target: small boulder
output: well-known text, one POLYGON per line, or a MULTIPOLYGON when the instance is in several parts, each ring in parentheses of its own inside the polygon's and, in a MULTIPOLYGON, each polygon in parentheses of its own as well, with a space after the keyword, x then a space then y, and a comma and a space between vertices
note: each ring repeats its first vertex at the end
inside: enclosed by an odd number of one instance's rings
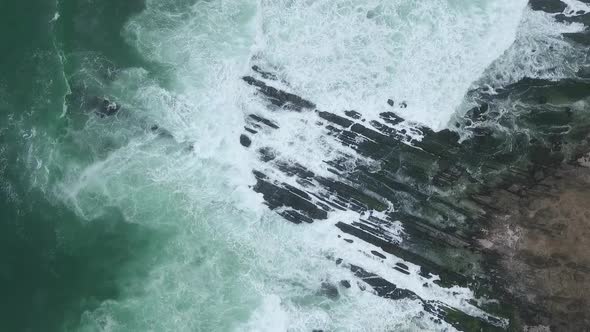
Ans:
POLYGON ((249 147, 251 144, 252 143, 250 138, 247 136, 243 134, 240 137, 240 144, 245 147, 249 147))

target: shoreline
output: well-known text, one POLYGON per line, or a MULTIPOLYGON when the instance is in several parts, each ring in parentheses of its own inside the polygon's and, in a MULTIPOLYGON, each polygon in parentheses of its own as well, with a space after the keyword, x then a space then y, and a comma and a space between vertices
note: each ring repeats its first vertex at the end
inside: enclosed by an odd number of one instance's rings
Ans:
POLYGON ((529 186, 512 185, 512 190, 497 190, 489 195, 494 211, 489 215, 490 221, 483 235, 478 241, 487 259, 487 269, 508 298, 515 301, 515 319, 530 325, 545 326, 550 327, 551 331, 586 331, 590 323, 589 299, 590 295, 590 206, 586 205, 590 198, 590 168, 586 161, 587 156, 574 164, 561 164, 548 176, 529 186))

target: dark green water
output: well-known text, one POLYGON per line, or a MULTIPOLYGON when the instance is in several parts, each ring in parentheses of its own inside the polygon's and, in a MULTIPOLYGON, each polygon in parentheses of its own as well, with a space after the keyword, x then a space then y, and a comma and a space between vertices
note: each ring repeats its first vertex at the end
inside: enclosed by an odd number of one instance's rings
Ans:
POLYGON ((33 148, 31 142, 22 138, 34 130, 40 135, 55 140, 54 145, 67 144, 66 129, 70 123, 66 117, 60 117, 67 88, 59 50, 93 51, 99 49, 111 60, 114 66, 125 66, 135 62, 138 58, 120 38, 121 27, 129 16, 141 9, 141 1, 102 1, 95 3, 72 1, 62 2, 59 28, 50 22, 57 10, 55 2, 35 1, 1 1, 0 6, 0 39, 4 45, 0 57, 0 120, 3 124, 0 137, 0 331, 54 331, 76 327, 83 311, 95 309, 102 300, 117 298, 119 292, 114 280, 119 271, 128 267, 135 254, 149 245, 145 241, 147 230, 124 222, 124 218, 114 209, 111 214, 90 223, 79 218, 70 209, 59 202, 48 200, 49 196, 31 183, 27 170, 34 166, 34 160, 22 152, 33 148))

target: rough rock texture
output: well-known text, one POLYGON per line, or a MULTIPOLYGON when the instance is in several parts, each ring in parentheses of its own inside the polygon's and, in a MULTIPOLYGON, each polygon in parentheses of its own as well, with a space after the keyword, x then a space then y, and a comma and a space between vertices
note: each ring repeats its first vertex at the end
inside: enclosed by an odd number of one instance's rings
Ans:
POLYGON ((580 189, 574 192, 558 174, 577 168, 563 166, 590 147, 590 120, 583 111, 551 102, 563 94, 573 103, 588 97, 590 82, 575 80, 552 81, 525 79, 505 87, 493 96, 477 90, 469 92, 478 95, 481 103, 457 120, 456 127, 467 136, 463 141, 457 132, 446 130, 435 132, 419 125, 399 126, 405 120, 389 110, 392 104, 385 101, 378 120, 367 120, 360 110, 317 110, 311 101, 274 87, 272 79, 263 80, 268 73, 257 67, 254 75, 242 78, 268 106, 267 111, 248 114, 244 129, 259 148, 251 150, 265 164, 253 171, 257 181, 252 189, 261 194, 269 208, 293 223, 304 224, 325 220, 334 211, 357 213, 358 217, 341 220, 335 224, 340 239, 350 244, 361 242, 370 247, 365 254, 385 261, 397 259, 420 266, 419 270, 410 270, 404 263, 389 267, 394 276, 411 276, 418 280, 429 280, 436 274, 440 279, 433 283, 443 288, 459 286, 472 288, 477 298, 499 299, 499 303, 484 303, 481 308, 490 315, 483 318, 470 315, 440 301, 423 300, 414 290, 402 288, 375 272, 337 256, 337 265, 350 269, 366 289, 393 301, 404 298, 420 301, 425 311, 463 331, 525 330, 526 326, 537 326, 532 330, 584 331, 586 303, 576 290, 577 283, 587 281, 574 278, 570 270, 583 271, 588 264, 578 260, 575 248, 587 248, 558 237, 565 229, 564 212, 547 210, 542 206, 560 208, 563 204, 542 203, 567 190, 574 198, 588 186, 578 179, 571 179, 580 189), (346 160, 354 159, 346 153, 325 161, 331 176, 321 176, 265 144, 269 134, 283 129, 275 119, 275 113, 289 111, 304 114, 310 125, 321 127, 334 142, 353 150, 355 154, 378 163, 378 168, 360 162, 345 168, 346 160), (511 100, 519 100, 512 112, 500 112, 498 108, 511 100), (394 224, 403 225, 404 241, 396 240, 394 224), (555 194, 548 196, 551 180, 555 181, 555 194), (413 140, 409 132, 421 135, 422 140, 413 140), (539 223, 540 215, 548 220, 539 223), (514 247, 520 240, 523 247, 514 247))
POLYGON ((497 209, 486 235, 479 243, 496 257, 493 266, 499 278, 504 281, 504 289, 520 303, 518 316, 524 321, 550 327, 551 331, 590 331, 590 169, 582 162, 578 165, 566 165, 558 169, 554 174, 527 188, 511 188, 515 191, 497 191, 491 195, 497 209))
MULTIPOLYGON (((587 107, 590 96, 590 66, 585 64, 575 77, 556 81, 526 77, 491 91, 485 85, 468 91, 466 98, 476 103, 473 108, 453 119, 453 128, 437 132, 404 120, 395 110, 409 106, 402 100, 384 99, 377 116, 368 117, 365 110, 338 109, 325 105, 319 110, 314 102, 296 94, 279 74, 257 65, 253 65, 251 75, 242 78, 266 106, 247 115, 240 143, 255 146, 251 150, 263 164, 253 171, 257 183, 251 188, 262 195, 268 208, 295 224, 321 223, 344 210, 351 216, 334 223, 336 236, 352 247, 360 243, 366 248, 358 249, 370 259, 381 260, 384 270, 350 259, 345 250, 332 257, 338 266, 350 270, 358 280, 337 286, 332 280, 326 289, 342 291, 349 285, 393 301, 404 299, 419 301, 435 322, 445 321, 461 331, 589 331, 590 259, 590 171, 590 155, 573 166, 572 161, 590 149, 590 118, 587 107), (303 160, 293 161, 288 152, 266 144, 278 132, 286 130, 276 114, 298 114, 316 132, 322 132, 338 153, 323 160, 329 175, 315 173, 303 160), (471 288, 476 299, 495 299, 499 301, 475 301, 471 304, 487 313, 483 317, 472 315, 442 299, 428 300, 417 287, 402 288, 399 281, 407 277, 446 289, 458 286, 471 288), (399 240, 396 229, 401 226, 404 240, 399 240)), ((590 25, 588 13, 567 11, 569 2, 557 0, 530 0, 530 9, 548 12, 557 21, 590 25)), ((564 35, 564 41, 584 48, 588 44, 590 29, 581 32, 564 35)))

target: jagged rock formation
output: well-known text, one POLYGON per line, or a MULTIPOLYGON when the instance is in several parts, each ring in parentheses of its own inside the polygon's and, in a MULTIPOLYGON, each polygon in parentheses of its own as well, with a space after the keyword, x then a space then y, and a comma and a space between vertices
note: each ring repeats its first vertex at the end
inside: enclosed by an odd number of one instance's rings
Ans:
MULTIPOLYGON (((463 330, 474 331, 512 328, 518 330, 527 325, 547 325, 558 331, 582 330, 587 321, 587 285, 575 288, 586 280, 587 256, 572 257, 587 245, 573 241, 587 225, 590 212, 577 208, 588 194, 587 170, 571 169, 562 165, 579 157, 589 148, 590 118, 582 107, 572 105, 590 96, 590 84, 582 69, 575 79, 552 81, 525 78, 490 94, 477 88, 468 94, 480 104, 456 120, 457 131, 447 130, 436 132, 415 124, 409 124, 395 112, 397 107, 407 107, 404 101, 384 100, 378 119, 365 117, 362 110, 321 110, 311 101, 286 90, 278 75, 255 65, 251 75, 243 78, 268 105, 268 112, 248 114, 240 143, 253 151, 266 166, 253 171, 257 181, 252 190, 262 194, 268 207, 293 223, 302 224, 326 220, 332 212, 349 211, 356 213, 356 220, 341 220, 335 224, 342 240, 352 245, 358 240, 372 247, 365 254, 386 262, 395 257, 396 263, 390 265, 392 272, 444 288, 456 285, 472 288, 477 295, 500 299, 499 305, 471 303, 488 315, 473 315, 439 301, 424 300, 412 290, 400 288, 387 278, 339 257, 334 257, 336 263, 350 270, 378 295, 390 299, 409 298, 421 301, 425 310, 463 330), (305 165, 292 162, 283 153, 263 144, 268 134, 283 129, 273 118, 273 112, 300 112, 310 126, 320 128, 339 145, 370 162, 360 162, 347 152, 324 160, 330 175, 317 175, 305 165), (568 211, 579 211, 569 227, 564 218, 570 218, 568 211), (537 224, 529 214, 533 211, 546 221, 537 224), (538 194, 539 189, 551 187, 555 195, 538 194), (400 224, 404 231, 403 241, 399 240, 396 230, 400 224), (514 229, 519 229, 520 237, 511 244, 514 229), (498 105, 511 106, 511 112, 502 112, 498 105), (418 271, 409 267, 410 263, 419 266, 418 271), (502 319, 510 320, 509 326, 502 319)), ((557 20, 587 23, 587 14, 569 15, 558 14, 566 8, 561 1, 530 1, 533 9, 555 13, 557 20)), ((586 32, 564 36, 578 42, 587 36, 586 32)))
MULTIPOLYGON (((468 271, 468 265, 477 258, 464 248, 473 248, 466 237, 470 230, 464 222, 470 215, 465 208, 431 192, 431 182, 434 177, 439 182, 451 181, 453 176, 460 176, 461 170, 452 164, 460 150, 459 136, 449 131, 436 133, 426 128, 410 129, 424 132, 424 138, 409 145, 412 139, 405 129, 398 130, 394 127, 404 121, 392 112, 380 113, 381 121, 365 121, 360 112, 348 111, 343 116, 314 109, 312 102, 275 88, 249 75, 243 81, 255 87, 259 94, 269 101, 272 111, 279 111, 273 107, 280 106, 282 111, 295 110, 317 118, 315 125, 325 128, 327 134, 360 155, 380 162, 380 169, 371 169, 359 163, 355 169, 346 169, 341 159, 325 161, 333 177, 319 176, 303 165, 290 163, 281 156, 281 152, 262 147, 256 151, 260 159, 284 175, 296 179, 294 184, 283 182, 274 174, 258 170, 254 171, 257 182, 253 190, 262 194, 268 206, 289 221, 296 223, 309 223, 326 219, 331 211, 352 211, 358 213, 358 220, 342 220, 335 224, 345 242, 363 241, 375 247, 369 254, 382 259, 387 259, 385 253, 420 266, 417 276, 427 282, 436 274, 441 280, 434 280, 435 284, 444 287, 459 285, 467 286, 474 278, 468 271), (402 244, 397 241, 393 231, 395 223, 402 223, 409 237, 402 244), (451 258, 460 250, 468 259, 449 263, 451 258), (392 203, 400 208, 394 212, 389 209, 392 203), (438 163, 444 163, 445 169, 438 163), (406 179, 414 179, 413 183, 406 179)), ((502 326, 500 321, 490 315, 487 319, 470 316, 441 302, 422 299, 415 292, 398 287, 393 283, 357 265, 338 259, 337 263, 349 269, 378 295, 391 299, 409 298, 421 301, 425 310, 461 329, 473 326, 492 330, 502 326)), ((255 140, 266 131, 282 130, 278 124, 260 114, 249 114, 245 131, 240 138, 241 144, 255 140)), ((405 263, 399 262, 392 269, 403 275, 413 274, 405 263)))

